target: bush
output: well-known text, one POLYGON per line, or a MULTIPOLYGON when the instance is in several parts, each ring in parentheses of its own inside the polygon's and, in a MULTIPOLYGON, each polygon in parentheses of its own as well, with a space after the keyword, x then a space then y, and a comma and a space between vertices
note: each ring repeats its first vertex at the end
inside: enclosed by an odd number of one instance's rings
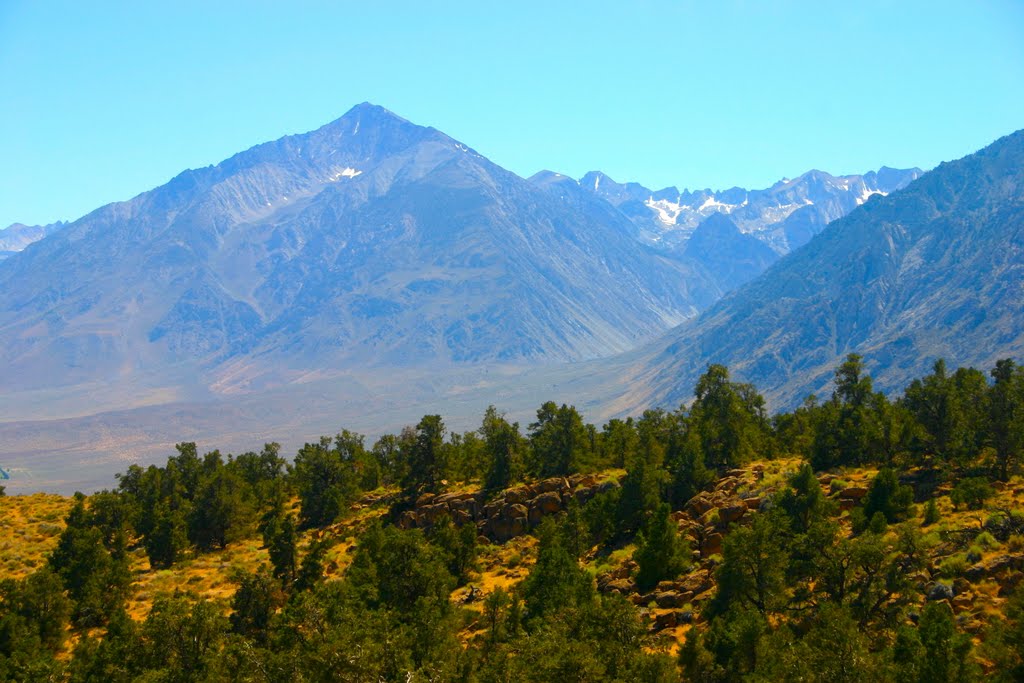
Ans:
POLYGON ((913 491, 909 486, 901 485, 895 472, 888 468, 882 468, 871 482, 869 487, 864 506, 864 515, 869 521, 876 512, 881 512, 889 523, 899 521, 908 515, 913 501, 913 491))
POLYGON ((1014 552, 1019 552, 1024 549, 1024 536, 1017 534, 1011 534, 1007 540, 1007 545, 1008 549, 1014 552))
POLYGON ((994 490, 984 477, 970 477, 959 481, 952 491, 950 498, 956 507, 964 505, 970 510, 977 510, 982 508, 987 500, 994 495, 994 490))
POLYGON ((964 554, 957 554, 944 559, 939 565, 939 569, 942 576, 946 578, 955 578, 963 575, 969 565, 964 554))
POLYGON ((940 515, 935 499, 930 499, 926 505, 924 511, 923 526, 929 526, 936 523, 940 520, 940 515))
POLYGON ((974 543, 983 549, 988 550, 998 546, 999 544, 992 534, 987 531, 984 531, 975 538, 974 543))

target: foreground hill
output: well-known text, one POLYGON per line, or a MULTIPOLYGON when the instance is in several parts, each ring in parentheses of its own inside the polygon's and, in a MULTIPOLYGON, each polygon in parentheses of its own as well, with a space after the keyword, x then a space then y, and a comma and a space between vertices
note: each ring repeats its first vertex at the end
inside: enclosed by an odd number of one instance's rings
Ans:
POLYGON ((839 359, 853 351, 862 354, 882 389, 896 390, 941 357, 962 365, 990 366, 998 357, 1019 357, 1024 351, 1024 159, 1024 134, 1022 130, 999 140, 976 154, 942 165, 890 196, 875 196, 747 285, 648 349, 633 377, 640 395, 633 399, 634 405, 676 405, 688 399, 693 380, 712 362, 728 365, 736 375, 759 385, 775 407, 792 406, 810 392, 823 392, 839 359))

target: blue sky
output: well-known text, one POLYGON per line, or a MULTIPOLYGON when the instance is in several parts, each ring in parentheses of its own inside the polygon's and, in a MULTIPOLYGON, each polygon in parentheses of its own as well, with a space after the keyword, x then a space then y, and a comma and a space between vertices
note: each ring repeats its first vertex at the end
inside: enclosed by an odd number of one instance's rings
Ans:
POLYGON ((363 100, 380 104, 415 122, 439 128, 522 176, 546 168, 578 176, 592 169, 655 187, 759 187, 814 167, 836 173, 862 172, 883 165, 928 167, 969 153, 1024 125, 1024 4, 1016 0, 808 2, 719 0, 703 2, 397 2, 229 2, 60 2, 0 0, 0 226, 77 218, 90 210, 161 184, 185 168, 206 166, 260 142, 316 128, 363 100))

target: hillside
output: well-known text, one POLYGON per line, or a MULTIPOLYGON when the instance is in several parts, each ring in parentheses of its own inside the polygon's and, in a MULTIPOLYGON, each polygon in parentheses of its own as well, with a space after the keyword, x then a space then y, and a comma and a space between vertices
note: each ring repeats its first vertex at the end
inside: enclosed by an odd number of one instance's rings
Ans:
POLYGON ((276 444, 227 458, 183 442, 162 467, 128 467, 113 491, 78 497, 0 495, 0 523, 11 532, 0 548, 6 581, 0 588, 0 678, 7 680, 115 680, 172 675, 183 681, 258 680, 275 670, 286 680, 550 681, 567 674, 587 681, 774 680, 1012 680, 1024 661, 1016 635, 1024 622, 1024 368, 1005 361, 992 370, 994 383, 978 370, 937 367, 893 402, 875 392, 855 355, 836 370, 841 386, 831 401, 767 420, 756 389, 731 381, 725 368, 713 368, 701 378, 690 410, 647 412, 640 420, 614 421, 595 431, 571 405, 543 404, 526 434, 490 407, 476 431, 450 434, 437 414, 371 445, 349 430, 302 447, 287 467, 276 444), (737 633, 749 640, 750 654, 736 654, 737 633), (935 420, 936 401, 946 406, 948 420, 935 420))

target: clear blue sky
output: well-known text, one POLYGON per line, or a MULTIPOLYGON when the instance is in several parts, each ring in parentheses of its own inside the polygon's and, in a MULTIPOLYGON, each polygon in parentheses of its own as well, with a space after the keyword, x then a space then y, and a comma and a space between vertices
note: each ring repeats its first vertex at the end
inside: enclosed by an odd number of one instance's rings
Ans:
POLYGON ((170 1, 139 2, 0 0, 0 224, 74 219, 94 208, 157 186, 185 168, 209 165, 262 141, 319 127, 363 100, 380 104, 415 122, 438 127, 522 176, 547 168, 578 176, 591 169, 656 187, 759 187, 814 167, 837 173, 863 172, 881 165, 930 167, 966 154, 1024 125, 1024 2, 1017 0, 807 2, 718 0, 699 2, 401 2, 390 0, 348 2, 170 1))

